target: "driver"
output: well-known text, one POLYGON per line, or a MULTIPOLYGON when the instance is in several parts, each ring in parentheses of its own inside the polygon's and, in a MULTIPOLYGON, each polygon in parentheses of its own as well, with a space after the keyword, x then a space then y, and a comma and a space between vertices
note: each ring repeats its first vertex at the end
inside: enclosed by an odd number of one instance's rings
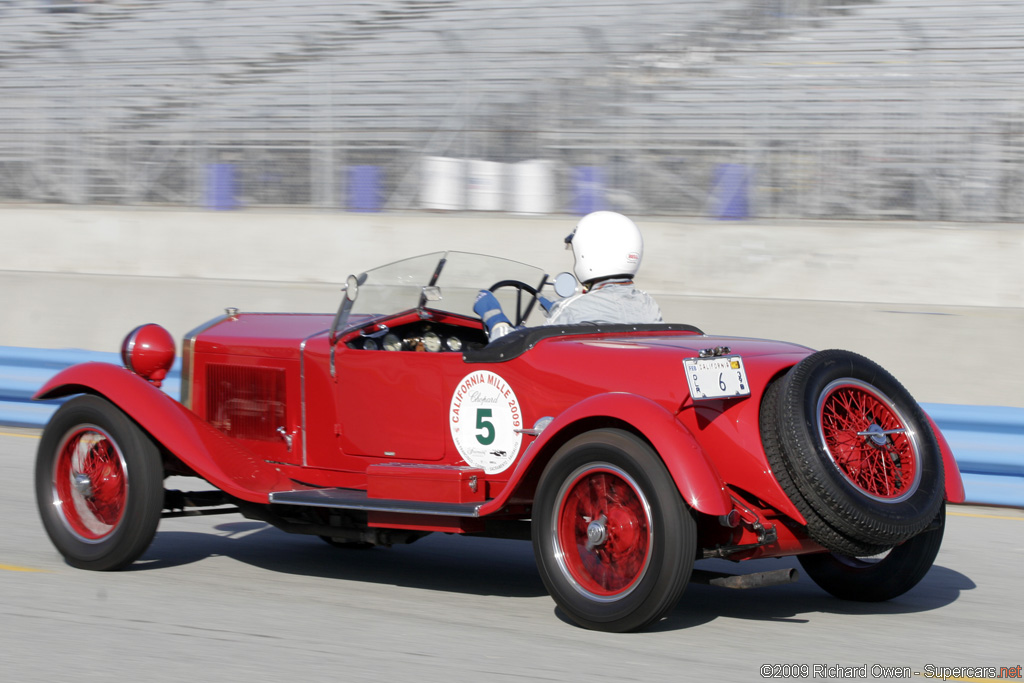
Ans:
MULTIPOLYGON (((545 324, 639 324, 664 322, 660 308, 651 296, 636 287, 633 280, 642 259, 643 241, 639 230, 632 220, 616 212, 599 211, 584 216, 564 242, 574 253, 574 273, 583 286, 583 292, 554 303, 543 297, 537 299, 547 313, 545 324)), ((503 312, 494 294, 481 289, 473 309, 482 319, 492 340, 512 331, 512 323, 503 312)))

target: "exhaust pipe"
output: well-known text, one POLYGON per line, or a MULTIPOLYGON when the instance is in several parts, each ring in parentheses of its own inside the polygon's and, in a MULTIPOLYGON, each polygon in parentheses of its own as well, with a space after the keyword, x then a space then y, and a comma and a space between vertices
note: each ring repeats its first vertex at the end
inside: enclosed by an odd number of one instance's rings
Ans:
POLYGON ((795 582, 799 577, 799 573, 794 567, 776 570, 739 575, 735 575, 701 570, 694 570, 690 580, 695 583, 710 585, 734 589, 749 589, 795 582))

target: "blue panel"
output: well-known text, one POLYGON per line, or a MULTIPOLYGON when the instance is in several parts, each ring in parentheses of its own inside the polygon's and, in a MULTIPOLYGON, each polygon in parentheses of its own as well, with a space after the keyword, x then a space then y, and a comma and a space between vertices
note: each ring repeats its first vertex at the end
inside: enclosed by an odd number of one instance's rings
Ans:
POLYGON ((237 198, 236 168, 234 164, 217 163, 207 165, 205 196, 205 205, 207 209, 222 210, 228 210, 237 208, 239 204, 237 198))
POLYGON ((967 502, 972 503, 1017 507, 1024 507, 1024 478, 1018 477, 987 475, 967 473, 963 475, 964 484, 967 502))
MULTIPOLYGON (((41 349, 21 347, 0 347, 0 425, 26 427, 43 427, 56 409, 65 399, 42 402, 32 401, 31 397, 47 381, 61 370, 72 365, 85 362, 103 362, 120 365, 120 353, 87 351, 79 349, 41 349)), ((177 399, 180 395, 181 384, 180 371, 180 359, 176 359, 161 388, 167 394, 177 399)))
POLYGON ((582 166, 573 168, 573 199, 571 209, 572 213, 582 216, 597 211, 604 210, 608 208, 604 198, 604 168, 594 166, 582 166))
POLYGON ((712 201, 715 208, 714 213, 715 218, 725 220, 736 220, 748 218, 750 214, 749 199, 750 182, 752 171, 749 166, 740 164, 721 164, 716 167, 714 177, 714 185, 712 189, 712 201))
POLYGON ((349 211, 358 212, 377 212, 381 210, 383 197, 382 184, 383 177, 380 167, 372 165, 357 165, 348 168, 346 206, 349 211))

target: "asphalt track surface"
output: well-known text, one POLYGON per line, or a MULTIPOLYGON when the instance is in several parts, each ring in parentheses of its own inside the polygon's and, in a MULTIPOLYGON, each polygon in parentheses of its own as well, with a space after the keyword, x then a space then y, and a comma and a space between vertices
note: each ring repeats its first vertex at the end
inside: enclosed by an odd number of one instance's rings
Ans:
MULTIPOLYGON (((952 671, 953 667, 1011 667, 1024 664, 1024 590, 1019 577, 1024 558, 1024 510, 962 506, 950 509, 943 548, 932 571, 912 592, 885 604, 856 604, 833 599, 804 577, 794 584, 741 591, 692 584, 670 616, 645 632, 623 635, 588 632, 567 623, 544 591, 528 543, 434 535, 408 546, 366 551, 339 551, 312 537, 290 535, 234 515, 163 520, 151 549, 128 570, 112 573, 81 572, 66 565, 49 542, 38 519, 31 480, 39 432, 0 428, 0 507, 6 524, 0 543, 0 675, 3 681, 419 681, 757 681, 765 664, 798 665, 795 670, 775 669, 797 680, 878 680, 884 667, 911 667, 910 679, 922 680, 930 665, 951 680, 989 680, 985 671, 952 671)), ((786 559, 738 566, 738 570, 767 570, 797 564, 786 559)), ((723 561, 703 568, 732 568, 723 561)))

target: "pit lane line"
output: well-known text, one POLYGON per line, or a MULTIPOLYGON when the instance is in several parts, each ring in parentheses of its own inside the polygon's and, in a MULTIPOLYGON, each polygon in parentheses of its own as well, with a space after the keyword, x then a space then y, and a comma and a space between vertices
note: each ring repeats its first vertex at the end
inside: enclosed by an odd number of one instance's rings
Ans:
POLYGON ((0 431, 0 436, 12 437, 19 438, 24 438, 37 439, 41 438, 41 434, 26 434, 22 433, 6 432, 0 431))
POLYGON ((5 571, 35 573, 51 573, 50 570, 43 569, 23 566, 14 565, 0 564, 0 570, 5 571))
POLYGON ((1024 516, 1015 516, 995 515, 976 513, 972 513, 949 511, 947 509, 947 516, 970 517, 977 518, 994 519, 1016 521, 1024 521, 1024 516))

